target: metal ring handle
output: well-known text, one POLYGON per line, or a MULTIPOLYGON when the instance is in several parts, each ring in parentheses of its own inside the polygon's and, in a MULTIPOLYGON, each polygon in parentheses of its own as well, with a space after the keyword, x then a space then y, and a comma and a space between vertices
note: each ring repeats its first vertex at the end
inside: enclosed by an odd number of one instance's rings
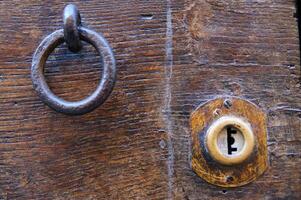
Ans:
POLYGON ((55 95, 50 89, 47 84, 43 73, 45 64, 48 57, 53 50, 59 45, 64 42, 64 30, 62 29, 56 31, 46 37, 41 43, 34 54, 32 61, 31 73, 31 77, 33 84, 34 88, 44 103, 45 103, 50 107, 59 112, 66 114, 75 115, 84 114, 89 112, 93 110, 104 102, 108 97, 112 91, 115 83, 116 75, 116 71, 115 60, 114 55, 108 43, 103 36, 89 29, 82 27, 78 27, 80 39, 89 43, 94 46, 99 53, 102 57, 103 61, 103 71, 100 82, 95 91, 89 96, 82 100, 74 102, 67 101, 55 95))

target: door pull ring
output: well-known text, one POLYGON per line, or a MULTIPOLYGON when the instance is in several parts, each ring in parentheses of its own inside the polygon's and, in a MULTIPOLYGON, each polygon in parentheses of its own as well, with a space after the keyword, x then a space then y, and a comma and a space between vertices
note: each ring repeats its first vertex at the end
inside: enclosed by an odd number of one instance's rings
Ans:
POLYGON ((112 91, 116 80, 116 67, 114 54, 109 44, 103 36, 90 29, 81 26, 81 19, 79 11, 75 5, 70 4, 65 7, 63 16, 64 28, 55 31, 46 37, 40 44, 33 55, 31 71, 31 77, 34 89, 43 102, 56 111, 62 113, 70 115, 81 115, 90 112, 105 102, 112 91), (46 81, 43 73, 45 64, 48 57, 56 47, 64 42, 66 42, 71 51, 76 52, 81 49, 81 41, 85 41, 95 47, 95 48, 102 58, 103 70, 100 81, 95 91, 90 96, 78 101, 67 101, 55 95, 50 89, 46 81))

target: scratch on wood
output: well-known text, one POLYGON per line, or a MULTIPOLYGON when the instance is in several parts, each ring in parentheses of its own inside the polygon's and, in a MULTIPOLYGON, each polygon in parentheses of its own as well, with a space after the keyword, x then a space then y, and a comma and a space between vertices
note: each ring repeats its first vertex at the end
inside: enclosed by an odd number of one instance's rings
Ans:
POLYGON ((279 111, 280 110, 294 112, 301 112, 301 109, 299 108, 295 108, 287 106, 276 106, 271 108, 270 107, 270 111, 279 111))
POLYGON ((171 4, 170 0, 167 0, 167 8, 166 13, 167 17, 166 28, 166 40, 165 49, 166 53, 165 58, 165 82, 166 80, 165 89, 164 110, 164 116, 166 125, 167 133, 168 158, 167 160, 168 176, 168 199, 172 199, 173 189, 173 185, 174 163, 174 150, 172 142, 172 132, 171 111, 171 107, 170 109, 171 101, 171 90, 170 83, 172 75, 173 56, 172 51, 173 46, 172 45, 173 34, 172 25, 172 15, 171 4))

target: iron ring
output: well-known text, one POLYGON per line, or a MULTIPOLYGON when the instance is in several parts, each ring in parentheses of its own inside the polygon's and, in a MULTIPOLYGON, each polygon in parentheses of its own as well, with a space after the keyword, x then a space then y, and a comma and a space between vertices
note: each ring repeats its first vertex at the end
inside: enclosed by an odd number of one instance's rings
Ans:
POLYGON ((82 27, 78 27, 80 39, 89 43, 95 47, 98 52, 102 57, 103 71, 101 76, 101 80, 96 89, 91 95, 87 97, 82 100, 73 102, 67 101, 55 95, 50 89, 47 84, 43 73, 45 64, 47 59, 50 54, 56 47, 64 42, 64 30, 62 29, 56 31, 46 37, 41 43, 38 47, 33 56, 32 62, 31 73, 31 77, 33 84, 34 88, 41 99, 45 103, 50 107, 55 110, 62 113, 72 115, 78 115, 87 113, 93 110, 102 104, 108 97, 112 91, 116 80, 116 67, 114 55, 110 46, 103 36, 89 29, 82 27))

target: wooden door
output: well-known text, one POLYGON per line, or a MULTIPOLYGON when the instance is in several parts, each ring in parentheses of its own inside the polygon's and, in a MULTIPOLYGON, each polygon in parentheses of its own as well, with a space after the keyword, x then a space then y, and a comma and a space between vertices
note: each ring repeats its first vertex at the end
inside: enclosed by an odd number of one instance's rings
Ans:
MULTIPOLYGON (((32 55, 42 39, 55 30, 62 28, 62 10, 69 1, 49 0, 2 0, 0 4, 0 115, 0 199, 277 199, 301 199, 301 122, 300 55, 295 0, 241 0, 237 1, 201 0, 157 0, 153 1, 139 0, 104 0, 74 1, 81 13, 84 25, 104 35, 112 47, 117 61, 117 81, 112 93, 105 103, 92 112, 79 116, 68 116, 55 112, 44 104, 33 90, 30 73, 32 55), (267 114, 269 167, 261 177, 249 184, 238 188, 226 189, 209 184, 194 173, 191 167, 191 138, 189 124, 189 117, 192 111, 202 103, 223 95, 237 96, 254 102, 267 114)), ((64 44, 54 50, 48 59, 45 74, 51 89, 59 96, 69 100, 79 100, 91 93, 97 85, 102 68, 98 63, 100 57, 90 45, 86 44, 80 53, 70 53, 64 44)))

